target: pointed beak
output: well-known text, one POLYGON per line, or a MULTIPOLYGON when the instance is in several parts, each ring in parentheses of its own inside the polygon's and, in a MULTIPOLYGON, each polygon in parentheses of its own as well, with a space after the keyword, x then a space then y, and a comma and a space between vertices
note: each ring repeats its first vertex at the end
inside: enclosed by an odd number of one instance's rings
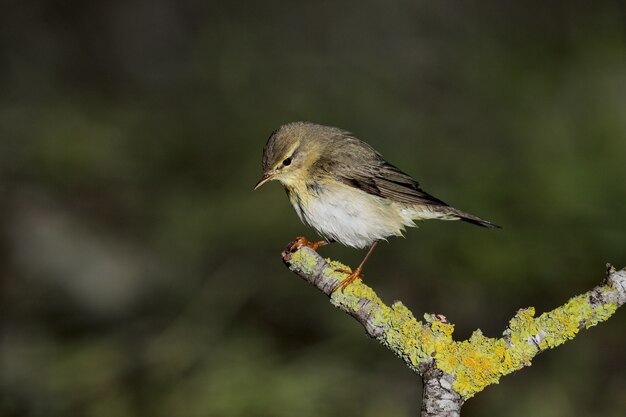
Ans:
POLYGON ((254 188, 254 190, 258 189, 260 187, 264 184, 269 181, 274 177, 275 173, 264 173, 260 180, 257 183, 254 188))

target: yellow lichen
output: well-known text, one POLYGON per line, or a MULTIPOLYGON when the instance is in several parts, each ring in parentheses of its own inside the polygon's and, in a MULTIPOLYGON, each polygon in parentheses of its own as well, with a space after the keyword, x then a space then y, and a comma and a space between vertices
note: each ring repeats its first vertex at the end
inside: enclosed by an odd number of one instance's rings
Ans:
POLYGON ((453 387, 464 399, 468 399, 491 384, 497 384, 501 377, 531 364, 531 360, 539 352, 538 343, 541 349, 558 345, 571 338, 579 331, 580 323, 585 322, 587 328, 609 318, 616 310, 616 306, 612 304, 592 308, 584 296, 574 298, 563 306, 536 318, 534 308, 520 309, 511 321, 504 338, 490 338, 485 336, 477 329, 467 341, 453 341, 454 325, 439 321, 436 316, 425 314, 425 323, 416 320, 410 310, 399 302, 394 303, 390 308, 384 305, 374 293, 364 289, 360 284, 354 287, 355 293, 374 301, 382 307, 374 319, 377 324, 383 323, 388 326, 383 342, 392 350, 405 359, 415 370, 425 361, 434 358, 438 369, 455 376, 453 387))
POLYGON ((485 337, 479 329, 466 341, 437 344, 435 354, 436 364, 439 369, 455 376, 454 389, 466 400, 489 385, 497 383, 501 377, 531 364, 531 359, 540 351, 535 343, 540 343, 541 349, 554 347, 574 337, 580 328, 580 324, 584 323, 587 328, 607 319, 614 313, 617 307, 613 304, 601 305, 594 308, 588 303, 586 295, 574 298, 564 305, 535 319, 534 308, 521 309, 510 322, 504 338, 496 339, 485 337))
MULTIPOLYGON (((541 350, 555 347, 574 337, 583 328, 589 328, 609 318, 617 309, 616 304, 592 305, 587 294, 575 297, 562 306, 535 318, 535 311, 532 307, 519 310, 510 322, 502 338, 487 338, 478 328, 467 341, 453 341, 454 325, 443 321, 440 316, 424 314, 424 322, 417 321, 410 310, 399 301, 390 306, 385 305, 371 288, 358 281, 331 295, 332 302, 350 312, 356 311, 370 303, 369 320, 376 326, 386 330, 377 338, 417 372, 425 362, 434 360, 434 365, 442 371, 455 377, 453 387, 464 399, 468 399, 489 385, 498 383, 501 377, 531 364, 533 357, 541 350)), ((298 251, 292 255, 292 262, 306 273, 314 273, 318 262, 314 255, 306 251, 298 251)), ((329 261, 329 265, 323 273, 340 281, 346 278, 349 268, 337 262, 329 261)), ((611 289, 607 286, 600 289, 600 296, 606 295, 611 289)))
POLYGON ((298 250, 291 255, 291 264, 296 265, 306 274, 314 274, 317 266, 317 261, 316 256, 308 251, 302 250, 298 250))
POLYGON ((612 303, 601 305, 596 308, 594 317, 585 324, 587 329, 596 325, 601 322, 605 321, 615 313, 617 309, 616 305, 612 303))
POLYGON ((356 304, 366 299, 376 304, 380 309, 372 318, 376 325, 384 324, 388 328, 381 341, 402 358, 415 370, 426 361, 434 357, 436 366, 443 371, 456 377, 452 387, 466 400, 489 385, 498 383, 501 377, 529 365, 539 349, 535 343, 541 343, 541 348, 552 347, 574 336, 578 331, 580 321, 585 320, 590 326, 609 317, 617 309, 613 304, 593 309, 584 297, 576 297, 563 306, 536 318, 534 308, 520 309, 510 322, 504 338, 490 338, 485 336, 477 329, 467 341, 453 341, 454 325, 439 320, 436 315, 424 314, 425 322, 417 321, 410 310, 400 302, 396 302, 390 307, 386 306, 371 289, 359 281, 345 288, 338 301, 350 308, 357 308, 356 304))
POLYGON ((402 303, 396 302, 390 308, 385 306, 380 310, 379 317, 374 319, 378 321, 384 318, 384 323, 389 327, 384 335, 382 342, 398 355, 402 357, 415 369, 426 360, 428 360, 434 351, 433 332, 415 319, 409 309, 405 307, 402 303))
POLYGON ((580 296, 571 299, 568 303, 550 312, 543 314, 536 320, 545 333, 546 337, 542 343, 542 348, 552 348, 557 346, 574 337, 579 330, 580 323, 584 320, 587 320, 592 317, 593 311, 591 307, 584 296, 580 296))

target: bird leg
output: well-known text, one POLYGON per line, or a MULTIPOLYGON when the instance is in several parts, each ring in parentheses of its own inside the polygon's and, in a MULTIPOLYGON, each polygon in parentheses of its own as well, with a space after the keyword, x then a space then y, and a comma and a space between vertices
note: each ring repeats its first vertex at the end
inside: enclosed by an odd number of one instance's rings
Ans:
POLYGON ((299 249, 306 246, 316 251, 322 246, 329 244, 331 242, 325 241, 312 242, 301 236, 292 241, 289 245, 289 251, 293 253, 294 252, 299 249))
POLYGON ((338 272, 349 273, 348 277, 342 281, 336 286, 332 289, 331 294, 340 289, 343 291, 343 289, 353 282, 358 279, 362 279, 362 274, 361 276, 362 268, 360 264, 354 271, 350 272, 344 269, 340 269, 336 270, 338 272))
MULTIPOLYGON (((362 261, 357 268, 353 271, 342 281, 334 288, 332 289, 331 294, 335 292, 336 290, 340 289, 342 290, 357 279, 362 278, 361 272, 365 263, 371 255, 376 247, 379 241, 375 241, 370 248, 368 252, 362 261)), ((340 272, 348 273, 348 271, 342 270, 337 270, 340 272)))

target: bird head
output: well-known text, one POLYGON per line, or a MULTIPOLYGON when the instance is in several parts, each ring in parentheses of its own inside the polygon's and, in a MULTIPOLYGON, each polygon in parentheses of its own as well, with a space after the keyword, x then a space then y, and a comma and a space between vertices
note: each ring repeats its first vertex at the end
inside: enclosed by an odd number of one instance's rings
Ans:
POLYGON ((294 122, 282 126, 271 134, 264 148, 262 161, 263 169, 263 175, 254 188, 255 189, 272 180, 278 180, 284 185, 289 186, 305 181, 310 175, 310 169, 323 153, 325 148, 332 139, 343 132, 338 129, 306 122, 294 122))

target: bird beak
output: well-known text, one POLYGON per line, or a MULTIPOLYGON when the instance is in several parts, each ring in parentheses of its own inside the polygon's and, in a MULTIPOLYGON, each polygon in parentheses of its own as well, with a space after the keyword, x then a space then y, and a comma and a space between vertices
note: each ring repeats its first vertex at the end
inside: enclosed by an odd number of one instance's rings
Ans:
POLYGON ((255 191, 257 189, 267 182, 273 179, 275 173, 264 173, 260 180, 257 183, 254 188, 255 191))

